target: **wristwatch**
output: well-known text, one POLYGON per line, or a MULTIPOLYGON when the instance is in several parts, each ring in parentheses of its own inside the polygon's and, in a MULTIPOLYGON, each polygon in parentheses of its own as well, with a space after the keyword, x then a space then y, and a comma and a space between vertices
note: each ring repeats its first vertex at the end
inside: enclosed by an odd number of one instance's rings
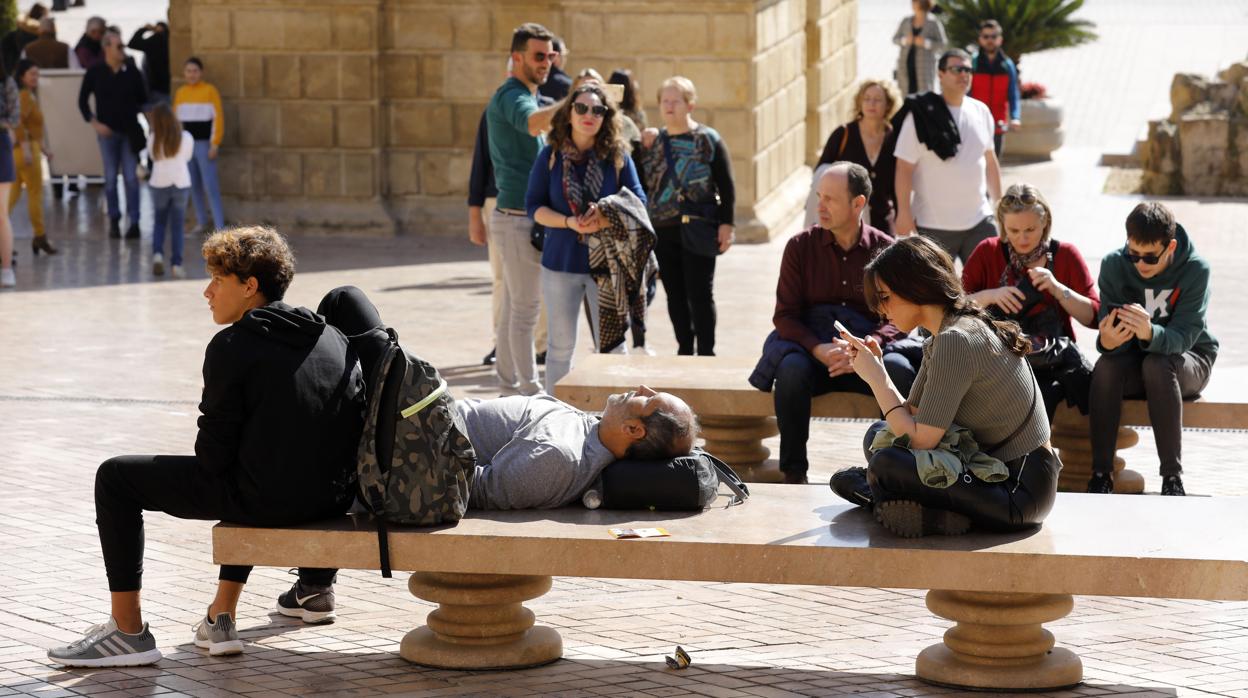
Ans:
POLYGON ((1072 293, 1069 287, 1064 287, 1061 294, 1064 300, 1070 300, 1072 297, 1072 293))

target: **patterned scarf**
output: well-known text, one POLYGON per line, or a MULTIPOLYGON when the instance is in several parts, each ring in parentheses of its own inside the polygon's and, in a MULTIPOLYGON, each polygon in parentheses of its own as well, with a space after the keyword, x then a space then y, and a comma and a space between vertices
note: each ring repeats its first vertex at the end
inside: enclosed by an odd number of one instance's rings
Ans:
POLYGON ((562 173, 562 185, 573 216, 578 216, 584 213, 590 204, 597 202, 601 194, 604 178, 604 169, 601 162, 595 155, 593 149, 581 153, 570 138, 562 144, 559 152, 563 155, 564 165, 562 173), (577 177, 575 170, 588 163, 583 177, 577 177))
POLYGON ((1050 249, 1050 240, 1046 238, 1030 252, 1024 255, 1017 254, 1008 242, 1003 243, 1008 253, 1008 262, 1001 275, 999 281, 999 286, 1016 286, 1022 279, 1027 278, 1027 268, 1039 259, 1046 259, 1044 267, 1051 267, 1053 262, 1052 255, 1050 249))
POLYGON ((599 201, 599 209, 608 224, 597 233, 588 237, 590 269, 598 288, 599 322, 599 352, 609 353, 623 342, 628 326, 639 323, 644 328, 646 301, 645 275, 657 239, 644 205, 631 190, 622 187, 619 192, 599 201))

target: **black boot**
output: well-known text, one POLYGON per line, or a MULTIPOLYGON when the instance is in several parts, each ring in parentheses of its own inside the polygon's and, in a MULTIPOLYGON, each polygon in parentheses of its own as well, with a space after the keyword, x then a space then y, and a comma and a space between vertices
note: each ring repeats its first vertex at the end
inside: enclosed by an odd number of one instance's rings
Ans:
POLYGON ((837 495, 852 503, 871 510, 873 503, 872 491, 867 479, 867 471, 865 467, 852 467, 837 472, 830 479, 829 486, 837 495))

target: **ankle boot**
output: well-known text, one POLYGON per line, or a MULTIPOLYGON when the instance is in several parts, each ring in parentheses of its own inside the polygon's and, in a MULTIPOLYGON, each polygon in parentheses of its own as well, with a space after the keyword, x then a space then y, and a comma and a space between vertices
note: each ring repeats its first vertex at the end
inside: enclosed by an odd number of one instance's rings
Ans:
POLYGON ((57 254, 58 250, 49 242, 46 235, 40 235, 32 239, 32 252, 36 257, 41 251, 46 254, 51 255, 57 254))

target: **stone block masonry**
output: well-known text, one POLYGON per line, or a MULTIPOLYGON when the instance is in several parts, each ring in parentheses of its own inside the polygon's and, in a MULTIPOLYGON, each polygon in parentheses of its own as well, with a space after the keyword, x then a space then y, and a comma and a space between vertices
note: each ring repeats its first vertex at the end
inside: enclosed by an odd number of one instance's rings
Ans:
POLYGON ((677 73, 693 79, 700 93, 695 117, 721 132, 732 155, 737 188, 738 239, 763 242, 796 224, 809 183, 809 167, 828 132, 848 116, 855 72, 857 0, 704 0, 678 4, 653 0, 589 1, 467 0, 458 3, 422 0, 171 0, 172 58, 175 66, 191 54, 204 59, 208 79, 220 88, 229 120, 220 169, 232 220, 267 221, 304 232, 462 234, 473 142, 480 113, 504 76, 511 30, 525 21, 539 21, 565 38, 570 49, 568 73, 592 66, 605 75, 617 68, 630 68, 641 83, 641 96, 652 125, 659 123, 655 93, 662 80, 677 73))

